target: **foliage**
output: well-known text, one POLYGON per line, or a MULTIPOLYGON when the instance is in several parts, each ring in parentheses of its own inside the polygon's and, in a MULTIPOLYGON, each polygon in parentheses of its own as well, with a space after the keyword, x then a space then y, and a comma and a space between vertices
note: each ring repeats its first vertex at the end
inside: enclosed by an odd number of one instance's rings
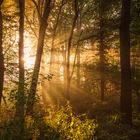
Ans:
POLYGON ((92 140, 95 139, 94 134, 95 136, 97 126, 98 126, 95 120, 93 119, 94 120, 87 119, 85 115, 77 116, 78 115, 74 115, 73 111, 72 113, 72 109, 69 105, 68 107, 62 109, 56 112, 55 111, 51 111, 49 116, 45 119, 47 119, 49 124, 55 128, 55 130, 59 132, 61 140, 62 139, 74 140, 81 139, 81 140, 84 139, 90 140, 91 138, 92 140))
MULTIPOLYGON (((75 140, 80 139, 94 140, 95 138, 96 129, 98 125, 94 119, 93 120, 87 119, 85 115, 77 116, 79 115, 74 115, 70 106, 64 107, 57 111, 54 111, 54 109, 51 109, 46 112, 47 113, 37 111, 31 118, 31 116, 27 116, 25 120, 25 130, 21 139, 26 140, 30 137, 31 137, 36 140, 53 140, 51 139, 58 140, 56 139, 65 140, 75 140)), ((18 125, 15 119, 11 119, 3 123, 3 128, 0 132, 0 139, 3 140, 16 140, 16 137, 18 137, 19 131, 18 125)))
MULTIPOLYGON (((93 119, 88 119, 85 114, 81 115, 77 115, 73 113, 72 108, 68 105, 64 107, 63 107, 58 110, 54 110, 56 109, 50 107, 46 112, 40 109, 40 106, 36 107, 36 112, 32 115, 34 116, 26 116, 25 121, 24 131, 22 136, 20 136, 20 139, 23 140, 33 139, 34 140, 128 140, 135 136, 138 132, 137 125, 139 121, 139 114, 133 116, 135 116, 134 127, 130 129, 130 126, 122 125, 120 121, 120 116, 117 114, 112 115, 107 117, 103 117, 99 120, 93 119)), ((16 120, 12 117, 2 122, 1 120, 0 133, 0 140, 16 140, 17 136, 19 139, 19 125, 18 125, 16 120)))
MULTIPOLYGON (((5 68, 3 98, 5 100, 0 109, 0 140, 55 140, 118 140, 129 140, 132 135, 135 134, 140 125, 140 118, 139 114, 133 114, 134 128, 130 129, 128 127, 121 124, 119 115, 108 116, 113 112, 117 112, 119 105, 120 88, 121 82, 120 77, 119 29, 121 5, 120 0, 84 0, 78 0, 78 13, 77 20, 73 33, 71 49, 71 58, 70 67, 73 68, 72 75, 70 79, 71 83, 70 87, 72 99, 70 103, 72 107, 68 105, 57 110, 53 108, 44 109, 45 105, 40 105, 40 98, 43 92, 45 102, 49 101, 45 98, 50 98, 52 105, 58 99, 63 100, 59 105, 64 104, 66 82, 67 73, 67 62, 66 60, 68 40, 73 21, 74 13, 74 5, 72 0, 52 0, 51 10, 47 24, 44 22, 43 26, 40 26, 41 17, 44 9, 44 0, 30 0, 26 1, 25 10, 25 29, 24 34, 25 70, 25 96, 21 98, 25 106, 23 113, 27 108, 27 101, 30 91, 31 79, 33 84, 34 84, 33 68, 37 45, 38 38, 44 38, 44 47, 42 56, 42 60, 37 58, 41 64, 37 66, 42 69, 38 75, 39 77, 37 85, 39 85, 33 99, 35 99, 35 104, 33 107, 35 112, 30 116, 25 113, 24 131, 23 131, 21 136, 21 128, 15 114, 17 99, 18 84, 19 66, 18 42, 20 37, 19 34, 19 8, 18 1, 5 0, 1 8, 3 16, 3 45, 4 63, 5 68), (38 35, 39 27, 47 26, 47 29, 43 36, 38 35), (97 118, 96 120, 93 116, 99 115, 104 113, 104 107, 108 112, 107 117, 103 115, 101 119, 97 118), (103 89, 105 93, 105 101, 100 100, 101 94, 101 89, 103 89), (53 70, 49 70, 51 66, 49 62, 54 57, 53 70), (88 113, 84 115, 76 115, 80 112, 88 113), (54 56, 50 53, 54 51, 54 56), (104 48, 101 52, 100 48, 104 48), (73 112, 74 108, 77 112, 73 112), (91 119, 87 118, 91 115, 91 119), (3 109, 4 105, 7 107, 3 109), (104 67, 101 67, 103 63, 104 67)), ((132 0, 131 14, 132 14, 130 27, 131 37, 131 47, 132 78, 133 104, 138 103, 138 94, 140 90, 140 59, 139 55, 140 49, 140 41, 139 37, 140 31, 140 0, 132 0)), ((135 111, 137 107, 134 105, 133 110, 135 111)))

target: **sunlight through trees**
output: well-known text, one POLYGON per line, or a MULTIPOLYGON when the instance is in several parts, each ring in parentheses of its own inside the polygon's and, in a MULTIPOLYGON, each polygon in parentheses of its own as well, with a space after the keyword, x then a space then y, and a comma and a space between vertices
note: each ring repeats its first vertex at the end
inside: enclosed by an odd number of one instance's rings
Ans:
POLYGON ((140 114, 140 43, 140 0, 45 0, 0 0, 0 140, 46 140, 50 139, 73 140, 80 140, 129 139, 140 139, 140 114))

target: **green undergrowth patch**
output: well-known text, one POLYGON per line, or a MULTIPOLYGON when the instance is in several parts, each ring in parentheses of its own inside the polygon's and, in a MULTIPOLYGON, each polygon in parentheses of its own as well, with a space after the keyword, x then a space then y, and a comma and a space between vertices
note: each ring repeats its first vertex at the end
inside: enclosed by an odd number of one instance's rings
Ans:
POLYGON ((66 106, 68 107, 62 107, 61 109, 57 110, 50 108, 43 112, 38 110, 31 116, 26 116, 25 119, 25 124, 24 129, 23 136, 19 136, 19 131, 20 130, 19 126, 14 118, 9 119, 11 120, 6 121, 3 123, 3 127, 0 131, 0 140, 19 140, 19 137, 20 137, 21 140, 30 140, 28 139, 37 140, 82 140, 86 139, 88 140, 92 140, 96 139, 95 135, 96 133, 96 129, 98 126, 96 120, 87 118, 86 115, 77 115, 73 113, 71 106, 66 106))
POLYGON ((69 105, 66 106, 61 108, 57 110, 53 108, 49 107, 46 111, 42 111, 41 108, 36 109, 36 111, 32 116, 26 115, 25 118, 24 130, 21 135, 20 131, 20 127, 14 117, 12 117, 9 119, 2 121, 1 120, 0 131, 0 140, 20 140, 32 140, 132 140, 130 139, 134 136, 133 135, 137 134, 137 129, 139 126, 139 119, 138 115, 135 115, 134 122, 134 127, 127 126, 120 123, 120 115, 116 114, 108 116, 102 116, 99 120, 97 119, 91 119, 87 118, 86 114, 80 115, 75 114, 72 109, 69 105))

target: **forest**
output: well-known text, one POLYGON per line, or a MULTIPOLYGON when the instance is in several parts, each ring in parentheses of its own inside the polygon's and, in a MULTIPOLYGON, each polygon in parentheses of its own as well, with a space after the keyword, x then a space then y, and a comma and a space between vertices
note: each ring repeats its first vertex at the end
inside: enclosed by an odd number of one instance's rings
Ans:
POLYGON ((0 140, 140 140, 140 0, 0 0, 0 140))

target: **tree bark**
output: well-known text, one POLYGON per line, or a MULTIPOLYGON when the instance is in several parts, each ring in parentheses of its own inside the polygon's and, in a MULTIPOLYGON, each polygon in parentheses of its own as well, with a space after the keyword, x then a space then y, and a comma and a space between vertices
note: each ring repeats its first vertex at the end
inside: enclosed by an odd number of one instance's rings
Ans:
POLYGON ((23 0, 19 0, 19 6, 20 14, 19 25, 20 23, 19 28, 19 82, 17 96, 16 112, 16 114, 20 116, 24 116, 24 99, 25 101, 24 96, 24 81, 25 83, 24 76, 25 73, 24 68, 24 21, 25 5, 25 1, 23 0))
POLYGON ((82 33, 81 28, 81 21, 82 23, 81 18, 81 13, 79 10, 79 17, 77 21, 77 32, 80 32, 81 30, 80 36, 79 34, 79 39, 77 43, 78 44, 77 47, 77 57, 76 55, 77 59, 76 57, 77 61, 77 72, 76 70, 77 76, 77 86, 80 86, 80 60, 81 62, 80 58, 81 52, 80 46, 81 48, 80 44, 81 46, 80 41, 81 35, 82 33))
POLYGON ((3 48, 2 44, 3 30, 3 23, 2 14, 1 7, 3 0, 0 0, 0 106, 1 104, 3 93, 4 79, 4 61, 3 48))
POLYGON ((64 80, 63 78, 65 84, 66 78, 66 48, 65 44, 63 45, 62 45, 61 49, 62 47, 62 51, 63 63, 62 61, 63 68, 63 72, 64 80))
POLYGON ((80 86, 80 47, 78 47, 77 54, 77 86, 80 86))
POLYGON ((25 0, 21 0, 17 1, 19 2, 19 17, 20 15, 19 24, 19 80, 17 96, 16 107, 16 115, 15 113, 16 117, 15 116, 17 123, 17 125, 19 130, 18 139, 22 139, 22 138, 24 135, 24 114, 25 110, 24 107, 25 103, 24 90, 24 82, 25 84, 24 75, 25 74, 24 67, 24 21, 25 5, 25 0))
POLYGON ((140 114, 140 90, 138 88, 136 92, 137 92, 137 110, 140 114))
POLYGON ((103 102, 105 95, 105 62, 104 47, 105 47, 103 41, 101 37, 100 42, 99 54, 100 56, 100 89, 101 99, 103 102))
POLYGON ((104 6, 105 2, 104 4, 103 0, 100 1, 99 14, 99 29, 100 27, 99 32, 99 57, 100 61, 99 64, 100 80, 100 90, 101 98, 102 102, 104 100, 105 92, 105 50, 106 46, 105 41, 105 16, 104 11, 105 13, 104 8, 105 10, 104 6))
POLYGON ((47 0, 49 1, 45 1, 43 16, 42 16, 40 25, 39 29, 38 42, 37 47, 36 58, 33 72, 31 84, 30 88, 30 92, 28 97, 27 106, 27 114, 31 114, 33 111, 33 106, 35 101, 35 97, 36 91, 38 80, 40 68, 41 60, 43 52, 43 48, 44 44, 45 34, 47 26, 47 22, 50 12, 51 8, 51 4, 52 0, 47 0))
POLYGON ((69 101, 70 97, 69 93, 70 94, 69 92, 71 91, 69 91, 70 89, 70 54, 72 41, 74 30, 74 29, 76 25, 76 23, 78 16, 79 9, 78 8, 78 1, 76 0, 74 0, 74 11, 75 13, 72 25, 69 37, 68 42, 68 44, 67 49, 68 47, 67 52, 67 83, 66 87, 67 85, 66 90, 66 97, 69 101))
POLYGON ((121 117, 122 123, 128 124, 131 125, 132 123, 132 97, 131 80, 131 76, 130 59, 130 34, 129 30, 130 20, 130 14, 131 0, 122 0, 121 20, 120 25, 120 54, 121 72, 121 92, 120 101, 121 117))

